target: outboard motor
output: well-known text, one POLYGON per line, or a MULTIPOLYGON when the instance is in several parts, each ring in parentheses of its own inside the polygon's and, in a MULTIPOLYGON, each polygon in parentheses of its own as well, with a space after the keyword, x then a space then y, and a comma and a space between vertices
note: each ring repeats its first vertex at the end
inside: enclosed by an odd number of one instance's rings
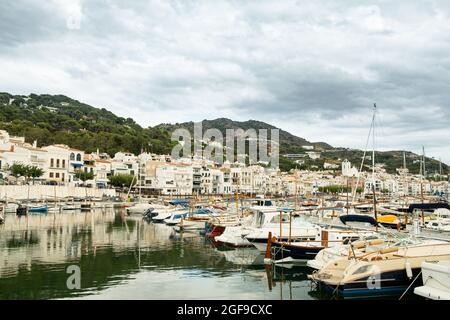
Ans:
POLYGON ((150 208, 146 210, 143 215, 143 218, 148 221, 151 221, 153 217, 154 217, 158 214, 155 212, 154 213, 154 208, 150 208))

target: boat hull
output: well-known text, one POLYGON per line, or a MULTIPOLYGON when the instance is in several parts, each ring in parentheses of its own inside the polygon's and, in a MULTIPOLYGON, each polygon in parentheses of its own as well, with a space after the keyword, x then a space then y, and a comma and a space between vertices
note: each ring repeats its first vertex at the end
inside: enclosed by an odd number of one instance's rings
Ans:
POLYGON ((274 263, 299 262, 305 262, 311 260, 315 258, 318 252, 325 248, 321 246, 312 246, 294 245, 285 243, 271 242, 271 256, 274 263))
POLYGON ((413 293, 415 287, 422 285, 422 280, 418 279, 413 283, 414 279, 417 277, 421 270, 420 268, 414 268, 412 271, 412 278, 408 277, 405 269, 386 272, 381 274, 378 279, 369 277, 362 278, 357 281, 339 285, 332 285, 325 282, 318 282, 320 289, 325 291, 330 294, 339 296, 345 299, 384 297, 400 296, 409 288, 408 293, 413 293))

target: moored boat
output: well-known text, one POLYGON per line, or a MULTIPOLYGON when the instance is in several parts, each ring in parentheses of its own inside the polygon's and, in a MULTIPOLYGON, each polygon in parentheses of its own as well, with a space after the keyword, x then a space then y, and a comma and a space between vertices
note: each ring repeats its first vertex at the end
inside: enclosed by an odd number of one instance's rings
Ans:
POLYGON ((421 266, 422 274, 422 278, 423 286, 415 287, 414 293, 418 295, 429 299, 436 300, 450 300, 450 260, 443 260, 445 261, 429 262, 423 262, 421 266))
POLYGON ((28 206, 28 212, 31 213, 47 213, 48 211, 48 206, 46 205, 37 205, 33 206, 28 206))
POLYGON ((317 254, 323 249, 348 244, 367 236, 373 236, 374 232, 357 232, 352 230, 332 229, 322 229, 318 237, 313 241, 308 241, 282 242, 275 239, 269 239, 270 253, 270 257, 273 263, 302 263, 314 259, 317 254))
POLYGON ((427 261, 450 260, 450 243, 441 241, 431 241, 425 244, 409 247, 392 246, 373 252, 368 253, 359 257, 352 257, 340 258, 330 261, 319 271, 308 277, 329 292, 337 294, 345 298, 356 298, 380 296, 393 296, 405 294, 409 290, 421 285, 422 281, 419 277, 422 263, 427 261))

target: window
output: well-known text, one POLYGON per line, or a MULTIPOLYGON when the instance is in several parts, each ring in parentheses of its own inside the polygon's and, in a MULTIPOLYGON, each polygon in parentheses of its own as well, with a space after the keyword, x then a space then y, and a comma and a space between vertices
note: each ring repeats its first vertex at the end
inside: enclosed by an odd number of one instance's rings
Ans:
POLYGON ((59 175, 61 174, 57 173, 55 175, 56 178, 59 178, 59 175))
POLYGON ((75 160, 75 155, 76 154, 72 153, 70 155, 70 160, 73 161, 75 160))
POLYGON ((54 173, 52 172, 50 172, 49 177, 52 178, 54 177, 54 173))
POLYGON ((367 265, 363 266, 359 268, 354 272, 353 273, 354 275, 368 272, 370 271, 372 266, 370 265, 367 265))
POLYGON ((81 158, 81 154, 77 154, 76 159, 79 163, 82 159, 81 158))
POLYGON ((66 163, 64 158, 62 161, 62 168, 65 168, 65 165, 66 163))
POLYGON ((56 162, 56 167, 59 168, 60 166, 60 159, 57 159, 56 162))
POLYGON ((54 167, 54 160, 55 159, 51 158, 50 165, 50 167, 54 167))
POLYGON ((61 175, 62 181, 64 181, 65 175, 63 172, 61 175))

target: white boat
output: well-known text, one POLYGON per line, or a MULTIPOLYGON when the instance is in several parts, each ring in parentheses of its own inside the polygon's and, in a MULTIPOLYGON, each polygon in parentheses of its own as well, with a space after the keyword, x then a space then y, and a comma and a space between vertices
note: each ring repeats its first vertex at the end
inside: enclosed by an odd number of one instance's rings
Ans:
POLYGON ((433 214, 435 217, 435 219, 429 221, 425 224, 425 228, 440 231, 450 231, 450 210, 444 208, 440 208, 435 210, 433 214))
POLYGON ((287 241, 290 235, 291 239, 308 240, 314 240, 319 232, 319 227, 304 221, 292 218, 292 225, 289 221, 289 213, 277 211, 265 211, 257 210, 243 225, 235 226, 227 226, 222 234, 213 238, 217 242, 222 243, 228 246, 237 247, 253 246, 262 251, 266 250, 269 233, 278 238, 287 241), (280 224, 281 226, 281 235, 280 232, 280 224), (282 221, 280 222, 280 217, 282 221))
POLYGON ((151 220, 156 223, 162 223, 167 219, 175 212, 186 212, 186 209, 176 208, 171 208, 167 209, 159 209, 155 210, 157 214, 157 215, 152 217, 151 220))
POLYGON ((381 239, 377 237, 368 237, 367 239, 358 241, 352 242, 352 247, 350 247, 350 244, 342 245, 335 246, 323 249, 317 253, 314 259, 307 261, 307 266, 311 268, 316 270, 320 270, 325 264, 332 260, 353 255, 359 256, 359 255, 381 249, 392 243, 384 239, 381 239))
POLYGON ((253 246, 244 236, 247 232, 244 227, 251 225, 253 222, 254 218, 253 214, 245 217, 234 219, 236 220, 230 219, 230 222, 226 221, 220 221, 217 225, 225 227, 225 229, 221 235, 214 237, 214 241, 223 244, 227 246, 236 247, 251 247, 253 246))
POLYGON ((17 209, 20 206, 16 203, 8 203, 5 207, 4 212, 7 213, 16 213, 17 209))
POLYGON ((341 245, 324 249, 319 252, 314 259, 307 262, 307 266, 316 270, 320 270, 329 262, 336 259, 348 257, 357 257, 365 255, 371 252, 379 251, 389 247, 412 247, 422 245, 427 245, 444 243, 443 241, 422 239, 407 237, 402 239, 377 236, 368 236, 367 238, 350 243, 352 244, 341 245))
POLYGON ((62 205, 61 210, 69 211, 70 210, 81 210, 81 204, 64 204, 66 205, 62 205))
POLYGON ((280 242, 281 241, 271 239, 270 244, 270 248, 271 262, 276 264, 295 263, 303 263, 314 259, 319 252, 323 249, 337 247, 371 236, 375 236, 375 232, 369 231, 359 231, 348 229, 327 228, 323 228, 314 241, 302 241, 280 242))
POLYGON ((409 290, 421 285, 421 281, 414 280, 419 277, 422 263, 428 261, 433 261, 450 260, 450 243, 442 241, 429 241, 431 242, 410 246, 390 246, 383 249, 355 257, 350 256, 329 261, 322 269, 308 277, 327 291, 336 293, 346 298, 404 295, 409 290))
POLYGON ((61 211, 62 207, 57 205, 53 205, 55 206, 49 206, 48 209, 49 212, 57 212, 61 211))
POLYGON ((254 216, 254 220, 251 226, 244 228, 242 235, 247 240, 260 251, 266 251, 269 233, 270 233, 280 241, 285 242, 290 240, 295 241, 316 241, 320 237, 321 229, 319 226, 300 219, 292 218, 291 223, 289 213, 285 212, 266 212, 258 211, 254 216))
POLYGON ((180 221, 180 223, 175 226, 175 231, 184 230, 199 230, 204 229, 207 222, 214 218, 220 217, 220 214, 207 208, 200 208, 192 213, 188 214, 188 216, 180 221))
POLYGON ((182 219, 187 217, 188 213, 189 212, 174 212, 176 213, 172 213, 170 217, 164 220, 164 223, 167 225, 172 226, 176 225, 181 222, 182 219))
POLYGON ((422 278, 423 286, 415 288, 414 293, 423 297, 434 300, 450 300, 450 260, 442 260, 444 261, 432 262, 423 262, 421 266, 422 274, 422 278))
POLYGON ((137 203, 127 208, 126 209, 127 213, 130 214, 143 214, 149 209, 153 208, 153 205, 149 203, 141 202, 143 203, 137 203))
POLYGON ((266 199, 262 198, 260 199, 254 200, 249 207, 245 207, 242 209, 249 209, 253 211, 276 211, 279 209, 271 199, 266 199))

